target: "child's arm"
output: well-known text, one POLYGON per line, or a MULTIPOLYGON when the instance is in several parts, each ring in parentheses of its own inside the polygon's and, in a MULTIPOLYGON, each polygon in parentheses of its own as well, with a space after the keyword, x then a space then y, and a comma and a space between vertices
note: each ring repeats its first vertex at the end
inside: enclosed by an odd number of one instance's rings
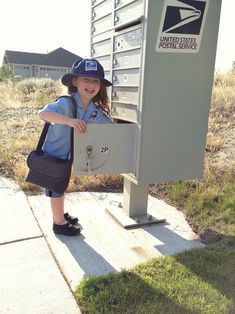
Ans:
POLYGON ((82 133, 86 131, 86 123, 83 121, 79 119, 71 118, 67 116, 54 112, 42 112, 42 110, 39 114, 40 118, 48 122, 56 124, 60 124, 67 125, 74 128, 75 129, 79 132, 82 133))

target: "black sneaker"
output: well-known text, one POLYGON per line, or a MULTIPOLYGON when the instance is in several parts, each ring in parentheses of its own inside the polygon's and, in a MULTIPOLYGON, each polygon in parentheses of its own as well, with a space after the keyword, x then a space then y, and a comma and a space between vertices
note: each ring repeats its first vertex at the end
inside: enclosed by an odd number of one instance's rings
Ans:
POLYGON ((78 218, 70 215, 69 213, 65 213, 64 216, 65 220, 70 223, 74 225, 78 223, 78 218))
POLYGON ((54 222, 53 226, 53 230, 55 234, 61 234, 65 235, 72 236, 80 234, 80 230, 81 231, 79 227, 73 225, 68 222, 68 223, 61 225, 55 224, 54 222))

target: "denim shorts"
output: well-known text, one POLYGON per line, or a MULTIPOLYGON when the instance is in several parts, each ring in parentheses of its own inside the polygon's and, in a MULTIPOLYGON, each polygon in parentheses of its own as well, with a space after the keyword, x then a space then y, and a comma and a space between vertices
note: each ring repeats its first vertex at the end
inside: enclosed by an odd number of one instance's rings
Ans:
POLYGON ((47 189, 45 189, 45 195, 49 197, 58 198, 63 196, 65 194, 63 193, 59 193, 52 191, 51 191, 47 189))

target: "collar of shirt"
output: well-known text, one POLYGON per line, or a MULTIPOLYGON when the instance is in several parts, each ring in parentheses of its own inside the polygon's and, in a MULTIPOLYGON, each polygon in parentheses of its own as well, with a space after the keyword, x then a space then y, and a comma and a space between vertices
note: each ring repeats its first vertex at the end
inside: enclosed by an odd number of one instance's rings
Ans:
POLYGON ((88 108, 84 109, 81 101, 80 96, 77 92, 73 92, 72 95, 75 99, 77 104, 77 114, 78 118, 86 122, 88 121, 92 113, 96 110, 97 110, 97 107, 91 100, 87 107, 88 108))

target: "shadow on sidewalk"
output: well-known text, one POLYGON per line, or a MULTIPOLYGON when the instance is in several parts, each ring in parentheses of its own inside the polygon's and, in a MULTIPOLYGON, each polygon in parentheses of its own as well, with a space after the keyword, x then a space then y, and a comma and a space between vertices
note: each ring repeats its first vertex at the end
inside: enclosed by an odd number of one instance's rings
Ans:
MULTIPOLYGON (((72 237, 68 237, 60 235, 55 235, 59 240, 66 245, 71 254, 84 273, 84 277, 88 277, 94 275, 102 275, 107 274, 111 272, 118 272, 103 256, 102 258, 102 253, 100 254, 89 245, 86 241, 85 237, 81 234, 78 236, 72 237)), ((96 240, 99 241, 99 239, 96 240)))

